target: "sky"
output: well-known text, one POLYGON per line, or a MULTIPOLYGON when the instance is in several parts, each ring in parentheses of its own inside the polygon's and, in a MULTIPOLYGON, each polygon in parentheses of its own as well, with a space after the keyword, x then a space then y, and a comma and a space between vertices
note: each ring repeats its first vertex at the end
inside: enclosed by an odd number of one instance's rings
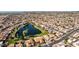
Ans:
POLYGON ((77 0, 0 0, 0 11, 79 11, 79 1, 77 0))

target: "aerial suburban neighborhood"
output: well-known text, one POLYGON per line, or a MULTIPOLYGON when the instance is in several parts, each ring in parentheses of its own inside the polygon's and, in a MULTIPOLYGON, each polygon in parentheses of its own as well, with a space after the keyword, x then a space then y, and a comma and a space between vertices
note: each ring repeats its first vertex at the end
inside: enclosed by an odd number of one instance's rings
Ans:
POLYGON ((79 13, 78 11, 66 12, 55 12, 49 11, 51 12, 47 11, 49 12, 36 11, 38 12, 10 12, 0 13, 0 47, 79 47, 79 13))

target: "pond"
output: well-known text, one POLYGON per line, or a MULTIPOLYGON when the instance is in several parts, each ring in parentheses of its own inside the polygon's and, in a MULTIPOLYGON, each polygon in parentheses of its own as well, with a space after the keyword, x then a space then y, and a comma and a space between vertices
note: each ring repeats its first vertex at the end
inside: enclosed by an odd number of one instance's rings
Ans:
POLYGON ((15 35, 15 36, 19 38, 23 38, 23 36, 30 36, 28 37, 33 36, 37 34, 40 34, 42 32, 40 30, 35 27, 33 27, 35 26, 31 24, 27 24, 25 25, 18 30, 15 35))
POLYGON ((22 27, 18 27, 14 28, 10 34, 7 39, 8 44, 15 44, 17 41, 22 40, 29 40, 27 39, 32 38, 33 40, 33 38, 45 35, 49 34, 48 33, 48 31, 43 28, 39 27, 41 26, 34 25, 30 23, 22 25, 22 27))

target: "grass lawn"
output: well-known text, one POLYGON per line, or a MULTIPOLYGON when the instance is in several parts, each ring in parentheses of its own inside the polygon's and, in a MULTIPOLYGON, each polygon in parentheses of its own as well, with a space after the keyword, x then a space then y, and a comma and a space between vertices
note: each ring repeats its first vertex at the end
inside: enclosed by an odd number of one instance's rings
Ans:
POLYGON ((18 41, 20 40, 17 38, 14 39, 10 39, 8 40, 8 44, 13 44, 18 41))
POLYGON ((36 34, 36 36, 40 36, 48 34, 48 30, 47 32, 46 30, 35 25, 34 27, 40 30, 41 32, 41 34, 36 34))
MULTIPOLYGON (((18 41, 21 40, 21 38, 16 38, 15 36, 16 32, 20 29, 16 27, 14 30, 14 31, 11 32, 11 35, 14 36, 14 39, 10 39, 9 37, 8 43, 10 44, 14 43, 13 44, 18 41)), ((45 35, 48 34, 48 31, 47 31, 39 26, 34 25, 34 27, 41 31, 41 32, 42 33, 31 36, 28 37, 31 38, 32 38, 45 35)), ((26 26, 28 24, 23 25, 26 26)), ((27 36, 26 37, 27 39, 27 36)), ((22 40, 23 40, 24 39, 22 39, 22 40)))

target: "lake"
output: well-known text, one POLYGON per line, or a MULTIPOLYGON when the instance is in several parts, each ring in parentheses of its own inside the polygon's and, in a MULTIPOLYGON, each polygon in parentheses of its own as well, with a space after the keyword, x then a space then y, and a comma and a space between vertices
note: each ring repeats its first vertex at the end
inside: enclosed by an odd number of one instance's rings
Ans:
POLYGON ((15 36, 19 38, 22 38, 24 36, 30 36, 28 37, 33 36, 37 34, 40 34, 42 32, 40 30, 34 27, 35 26, 31 24, 27 24, 25 25, 16 32, 15 36))

